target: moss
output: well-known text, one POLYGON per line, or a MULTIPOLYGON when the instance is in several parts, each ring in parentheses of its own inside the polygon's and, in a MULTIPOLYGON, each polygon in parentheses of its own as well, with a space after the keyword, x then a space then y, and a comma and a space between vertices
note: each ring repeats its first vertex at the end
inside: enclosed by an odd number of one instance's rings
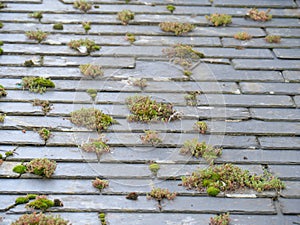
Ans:
POLYGON ((186 104, 189 106, 196 106, 197 104, 197 95, 201 94, 200 93, 199 91, 192 91, 194 92, 190 92, 184 96, 185 100, 186 100, 186 104))
POLYGON ((128 10, 122 10, 122 11, 118 13, 118 19, 123 23, 121 24, 126 25, 130 22, 129 21, 134 19, 134 13, 132 11, 128 10))
POLYGON ((100 50, 101 48, 101 47, 95 44, 95 42, 86 38, 87 39, 71 40, 68 44, 69 47, 78 51, 82 53, 88 53, 100 50), (85 49, 82 49, 83 48, 85 49))
POLYGON ((185 76, 190 77, 192 75, 192 71, 188 70, 184 70, 183 73, 185 76))
POLYGON ((215 148, 206 144, 205 142, 198 142, 197 138, 193 138, 195 139, 185 141, 183 146, 180 150, 180 153, 185 155, 188 154, 193 156, 197 158, 201 157, 205 159, 209 164, 213 164, 215 159, 220 156, 221 156, 222 152, 222 149, 220 148, 215 148))
POLYGON ((70 114, 71 116, 70 121, 76 125, 81 126, 83 126, 90 129, 100 131, 108 129, 108 128, 111 124, 115 123, 115 120, 110 116, 97 109, 91 108, 83 108, 75 111, 70 114))
POLYGON ((38 132, 40 136, 45 142, 49 139, 51 135, 51 131, 45 128, 43 128, 38 131, 38 132))
POLYGON ((0 85, 0 98, 3 97, 7 96, 7 93, 5 88, 3 87, 5 86, 0 85))
POLYGON ((209 225, 229 225, 230 221, 230 214, 228 213, 224 213, 219 215, 218 215, 214 217, 212 217, 211 216, 210 221, 209 225))
POLYGON ((57 23, 53 25, 53 29, 56 30, 63 30, 63 24, 61 23, 57 23))
POLYGON ((37 31, 29 31, 25 32, 25 34, 27 37, 27 38, 38 41, 39 43, 47 38, 48 34, 46 32, 39 30, 35 30, 37 31))
POLYGON ((126 197, 126 199, 131 200, 138 200, 138 194, 135 192, 130 192, 126 197))
POLYGON ((25 88, 29 89, 29 91, 38 93, 42 93, 46 92, 47 88, 54 88, 55 86, 55 84, 50 80, 52 79, 40 77, 25 77, 23 78, 22 79, 22 86, 25 88))
POLYGON ((30 200, 34 199, 39 195, 35 194, 27 194, 27 196, 26 197, 30 200))
POLYGON ((268 35, 265 37, 265 41, 269 43, 276 43, 277 44, 281 42, 281 37, 276 35, 268 35))
POLYGON ((0 29, 2 29, 4 25, 2 24, 4 23, 0 22, 0 29))
POLYGON ((48 112, 50 112, 52 108, 52 104, 47 100, 43 100, 35 99, 32 104, 34 106, 41 106, 42 108, 42 110, 45 116, 48 112))
POLYGON ((90 77, 94 78, 98 76, 103 76, 104 73, 101 66, 100 65, 84 64, 82 65, 80 65, 79 68, 82 74, 88 77, 90 77))
POLYGON ((4 42, 2 41, 0 41, 0 46, 3 46, 4 42))
POLYGON ((12 151, 8 151, 4 153, 6 154, 5 155, 6 157, 13 156, 14 152, 12 151))
POLYGON ((0 123, 3 123, 5 119, 6 115, 7 114, 1 113, 0 114, 0 123))
POLYGON ((92 4, 89 3, 85 0, 78 0, 74 2, 73 7, 82 11, 85 13, 91 9, 92 8, 92 4))
POLYGON ((158 201, 160 201, 164 199, 172 200, 176 198, 177 193, 172 193, 167 189, 157 188, 153 187, 150 193, 147 194, 147 199, 154 199, 158 201))
POLYGON ((100 159, 101 155, 105 153, 109 153, 110 152, 110 148, 108 144, 107 145, 107 140, 103 137, 101 136, 96 139, 89 139, 88 143, 85 143, 81 145, 81 149, 87 152, 93 152, 97 154, 98 159, 100 159))
POLYGON ((82 26, 84 29, 86 33, 91 29, 91 23, 89 22, 82 22, 82 26))
POLYGON ((152 174, 156 176, 160 168, 159 164, 155 163, 151 163, 149 166, 149 168, 152 173, 152 174))
POLYGON ((133 85, 139 87, 143 90, 147 85, 147 80, 143 78, 139 78, 141 79, 134 79, 132 83, 133 85))
POLYGON ((0 55, 2 55, 4 51, 2 50, 4 49, 0 48, 0 55))
POLYGON ((34 201, 30 202, 26 205, 26 208, 38 209, 43 210, 43 211, 48 209, 49 208, 54 206, 54 202, 46 197, 47 196, 42 195, 41 196, 37 196, 34 201))
POLYGON ((87 91, 86 91, 92 99, 92 100, 96 100, 95 99, 97 95, 97 90, 95 89, 87 89, 87 91))
POLYGON ((7 6, 7 5, 1 2, 0 3, 0 9, 6 8, 7 6))
POLYGON ((159 25, 160 29, 163 31, 167 32, 171 32, 178 36, 179 35, 190 32, 191 31, 195 28, 195 26, 189 23, 170 22, 161 22, 159 25))
POLYGON ((208 195, 213 197, 217 196, 220 192, 221 191, 217 188, 213 187, 208 187, 207 189, 207 193, 208 195))
POLYGON ((26 173, 27 168, 26 167, 25 165, 19 164, 20 165, 16 165, 13 169, 13 172, 20 174, 22 174, 26 173))
POLYGON ((2 154, 0 152, 0 160, 4 159, 3 158, 2 154))
POLYGON ((129 41, 131 44, 136 41, 135 35, 131 33, 126 33, 125 37, 127 41, 129 41))
POLYGON ((12 224, 10 225, 18 225, 33 224, 37 224, 58 225, 70 225, 69 221, 62 219, 59 215, 57 216, 49 215, 45 215, 41 213, 37 214, 36 212, 33 212, 33 214, 25 214, 19 217, 16 221, 12 222, 12 224))
POLYGON ((173 13, 174 10, 175 12, 176 7, 172 5, 168 5, 167 4, 166 9, 172 13, 173 13))
POLYGON ((246 32, 239 32, 235 34, 234 37, 235 39, 242 40, 249 40, 253 37, 251 35, 246 32))
POLYGON ((205 134, 208 128, 207 124, 205 123, 207 122, 201 121, 197 121, 194 125, 194 129, 198 130, 201 134, 205 134))
POLYGON ((21 197, 16 198, 15 203, 16 205, 28 203, 29 201, 28 197, 26 195, 25 197, 23 196, 21 197))
POLYGON ((108 223, 106 221, 106 217, 105 213, 100 213, 99 216, 99 220, 100 218, 101 225, 107 225, 108 223))
POLYGON ((230 164, 223 164, 221 165, 213 165, 207 168, 203 169, 199 169, 195 171, 189 176, 182 177, 182 184, 188 189, 195 189, 199 191, 202 191, 211 187, 217 188, 221 191, 233 191, 246 188, 253 189, 259 192, 267 190, 280 190, 286 187, 285 186, 284 183, 265 170, 263 175, 250 174, 248 170, 243 170, 237 166, 230 164))
POLYGON ((173 110, 173 106, 172 104, 164 103, 159 103, 154 100, 153 100, 148 96, 133 96, 126 99, 126 102, 129 109, 132 114, 128 116, 128 120, 131 121, 149 122, 154 121, 160 121, 167 122, 173 120, 179 119, 179 116, 175 110, 173 110))
POLYGON ((24 62, 24 66, 26 67, 30 67, 34 66, 34 62, 32 60, 28 60, 24 62))
POLYGON ((246 17, 248 17, 255 21, 264 22, 268 21, 272 19, 272 15, 269 14, 270 10, 271 9, 269 9, 265 11, 259 11, 258 9, 254 8, 251 9, 247 12, 246 17))
POLYGON ((143 143, 146 144, 151 144, 152 146, 156 146, 160 144, 161 142, 162 144, 162 141, 158 134, 158 132, 151 130, 146 130, 148 131, 144 131, 145 135, 141 135, 140 137, 143 143))
POLYGON ((55 161, 44 158, 39 158, 31 160, 26 166, 27 168, 27 172, 32 173, 36 175, 43 176, 47 178, 50 178, 54 172, 56 168, 56 163, 55 161))
POLYGON ((37 19, 39 19, 39 20, 43 18, 43 13, 41 12, 34 12, 30 14, 29 13, 29 17, 37 19))
POLYGON ((206 19, 211 22, 214 26, 225 26, 231 23, 232 23, 232 16, 225 14, 220 14, 216 13, 214 14, 209 15, 211 16, 206 16, 206 19))
POLYGON ((200 59, 205 57, 203 53, 200 52, 193 49, 192 46, 180 44, 176 44, 169 48, 167 48, 163 49, 163 52, 172 63, 179 65, 184 69, 184 74, 190 76, 191 74, 190 68, 192 67, 193 63, 198 62, 200 59))
POLYGON ((102 180, 98 178, 96 178, 96 179, 92 181, 92 183, 93 187, 94 187, 100 190, 100 191, 109 186, 109 182, 106 180, 102 180))

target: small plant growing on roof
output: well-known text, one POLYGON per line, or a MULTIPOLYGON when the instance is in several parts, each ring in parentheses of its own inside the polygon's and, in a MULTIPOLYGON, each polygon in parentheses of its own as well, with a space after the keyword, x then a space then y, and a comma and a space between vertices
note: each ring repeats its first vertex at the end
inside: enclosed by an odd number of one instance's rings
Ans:
POLYGON ((112 124, 116 122, 111 116, 107 115, 101 111, 97 109, 91 108, 82 108, 79 110, 74 111, 70 114, 71 116, 70 121, 76 125, 79 126, 83 126, 90 129, 99 131, 104 130, 105 130, 112 124))
POLYGON ((53 25, 53 29, 56 30, 63 30, 63 24, 61 23, 57 23, 53 25))
POLYGON ((270 20, 272 19, 272 15, 268 14, 270 13, 270 9, 269 9, 265 11, 259 11, 258 9, 254 8, 251 9, 247 12, 246 17, 248 17, 255 21, 265 22, 270 20))
POLYGON ((12 171, 19 174, 23 174, 26 173, 26 169, 27 169, 25 165, 21 164, 20 164, 18 165, 17 165, 14 167, 12 171))
POLYGON ((237 166, 230 164, 223 164, 221 165, 213 165, 205 169, 199 169, 193 172, 192 175, 182 177, 182 184, 188 189, 195 189, 199 191, 204 191, 205 189, 210 196, 215 196, 221 191, 233 191, 246 188, 250 188, 255 190, 259 192, 267 190, 280 190, 286 187, 283 182, 265 170, 263 175, 250 174, 248 170, 243 170, 237 166))
POLYGON ((138 198, 138 194, 135 192, 129 192, 131 193, 127 194, 126 199, 131 200, 137 200, 138 198))
POLYGON ((150 193, 147 194, 147 198, 148 200, 153 199, 154 199, 160 202, 164 199, 172 200, 175 199, 175 198, 177 194, 176 192, 172 193, 167 189, 157 188, 153 187, 150 193))
POLYGON ((123 10, 120 12, 118 12, 118 20, 120 20, 121 21, 123 25, 127 25, 129 22, 129 21, 134 19, 134 13, 130 10, 123 10))
POLYGON ((0 98, 3 97, 7 96, 7 93, 4 87, 5 86, 0 85, 0 98))
POLYGON ((82 26, 84 29, 86 33, 91 29, 91 23, 89 22, 82 22, 82 26))
POLYGON ((106 180, 104 180, 97 178, 96 179, 92 181, 92 183, 93 187, 94 187, 100 190, 101 192, 105 187, 106 189, 109 185, 109 182, 106 180))
POLYGON ((4 27, 2 26, 4 26, 2 22, 0 22, 0 29, 4 27))
POLYGON ((103 76, 104 73, 101 66, 100 65, 84 64, 82 65, 80 65, 79 68, 82 74, 88 77, 90 77, 94 78, 98 76, 103 76))
POLYGON ((239 32, 235 34, 234 37, 235 39, 242 40, 250 40, 252 37, 249 33, 245 32, 239 32))
POLYGON ((131 43, 131 44, 136 41, 135 35, 131 33, 127 33, 126 32, 125 39, 131 43))
POLYGON ((48 142, 46 141, 50 138, 51 134, 51 131, 45 128, 43 128, 38 131, 38 132, 41 138, 46 142, 48 142))
POLYGON ((167 4, 166 9, 172 13, 173 13, 174 10, 175 12, 176 7, 173 5, 168 5, 167 4))
POLYGON ((226 14, 222 14, 214 13, 216 14, 212 14, 209 16, 207 15, 205 16, 207 20, 211 22, 214 26, 225 26, 231 23, 232 23, 232 16, 226 14))
POLYGON ((87 91, 86 91, 92 99, 94 101, 97 95, 97 90, 95 89, 87 89, 87 91))
POLYGON ((27 38, 38 41, 39 43, 47 38, 48 34, 46 32, 39 30, 35 30, 37 31, 28 31, 24 34, 28 37, 27 38))
POLYGON ((139 87, 143 90, 147 85, 147 80, 143 78, 138 78, 140 79, 134 79, 132 83, 133 85, 139 87))
POLYGON ((269 43, 276 43, 277 44, 281 42, 281 37, 277 35, 268 35, 265 37, 265 41, 269 43))
POLYGON ((82 11, 85 13, 91 9, 92 8, 92 4, 89 3, 85 0, 76 0, 73 5, 73 7, 82 11))
POLYGON ((30 14, 29 13, 29 17, 41 20, 43 17, 43 13, 41 12, 34 12, 30 14))
POLYGON ((28 60, 24 62, 24 66, 26 67, 30 67, 34 66, 34 64, 33 60, 28 60))
POLYGON ((174 110, 173 109, 173 105, 168 103, 159 103, 154 100, 153 100, 148 96, 131 96, 133 97, 128 97, 126 100, 127 105, 129 109, 132 114, 128 116, 128 120, 130 121, 143 122, 160 121, 167 122, 173 120, 179 119, 179 114, 174 110))
POLYGON ((2 55, 4 51, 2 50, 4 49, 0 48, 0 55, 2 55))
POLYGON ((46 178, 50 178, 54 172, 56 168, 56 163, 55 161, 44 158, 38 158, 32 160, 28 163, 26 165, 26 171, 33 174, 46 177, 46 178))
POLYGON ((101 47, 95 44, 95 42, 86 38, 87 39, 71 40, 68 44, 69 47, 78 51, 82 53, 88 53, 100 50, 101 48, 101 47))
POLYGON ((108 223, 106 221, 106 217, 105 213, 100 213, 99 216, 99 220, 100 218, 101 225, 107 225, 108 223))
POLYGON ((195 130, 199 131, 201 134, 205 134, 208 128, 207 124, 205 123, 207 122, 202 121, 198 121, 193 125, 195 126, 193 126, 195 130))
POLYGON ((155 163, 151 163, 149 166, 149 168, 152 173, 152 174, 156 176, 160 168, 159 164, 155 163))
POLYGON ((201 94, 200 93, 199 91, 195 91, 191 92, 187 92, 189 93, 184 96, 184 97, 186 101, 186 104, 189 106, 196 106, 197 104, 197 95, 201 94))
POLYGON ((42 110, 45 116, 48 112, 50 112, 52 108, 52 104, 47 100, 43 100, 35 99, 32 104, 34 106, 41 106, 42 108, 42 110))
POLYGON ((197 138, 193 138, 195 139, 185 141, 183 146, 180 150, 180 153, 185 155, 188 154, 193 156, 197 158, 201 157, 205 159, 208 163, 213 164, 214 160, 222 154, 222 149, 220 148, 215 148, 206 144, 205 142, 198 142, 197 138))
POLYGON ((0 3, 0 9, 6 8, 7 6, 7 5, 1 2, 0 3))
POLYGON ((69 221, 62 219, 59 215, 55 216, 51 215, 47 215, 40 213, 33 212, 32 214, 25 214, 21 216, 15 221, 10 225, 16 225, 35 224, 46 224, 51 225, 49 224, 66 225, 71 225, 71 223, 69 223, 69 221))
POLYGON ((5 151, 5 156, 8 157, 13 156, 14 152, 15 151, 7 151, 6 153, 5 151))
POLYGON ((54 88, 55 86, 55 85, 51 80, 50 78, 36 77, 25 77, 21 79, 23 80, 22 81, 21 85, 26 89, 29 89, 30 92, 40 93, 41 94, 45 92, 46 92, 47 88, 54 88))
POLYGON ((3 123, 5 119, 6 115, 7 114, 1 113, 0 114, 0 123, 3 123))
POLYGON ((160 29, 165 32, 171 32, 178 36, 179 35, 190 32, 191 31, 195 28, 195 26, 189 23, 171 22, 161 22, 159 25, 160 29))
POLYGON ((149 130, 144 131, 145 134, 140 136, 141 139, 144 144, 151 144, 152 146, 156 146, 160 144, 161 142, 162 144, 162 141, 160 137, 159 136, 157 131, 149 130))
POLYGON ((28 194, 25 196, 23 196, 16 198, 15 203, 15 205, 23 204, 27 203, 31 200, 36 198, 38 195, 34 194, 28 194))
POLYGON ((36 196, 35 200, 30 202, 27 205, 26 203, 26 208, 33 209, 39 209, 44 211, 51 207, 54 207, 54 202, 51 200, 46 197, 48 196, 42 195, 38 196, 36 196))
POLYGON ((86 152, 92 152, 96 153, 98 159, 100 159, 101 155, 105 153, 109 153, 110 152, 110 148, 108 144, 107 143, 108 140, 106 139, 102 136, 101 136, 96 139, 89 139, 89 141, 88 142, 81 145, 81 149, 85 151, 86 152))
POLYGON ((212 217, 211 216, 210 221, 209 225, 229 225, 230 221, 229 213, 225 213, 218 215, 214 217, 212 217))

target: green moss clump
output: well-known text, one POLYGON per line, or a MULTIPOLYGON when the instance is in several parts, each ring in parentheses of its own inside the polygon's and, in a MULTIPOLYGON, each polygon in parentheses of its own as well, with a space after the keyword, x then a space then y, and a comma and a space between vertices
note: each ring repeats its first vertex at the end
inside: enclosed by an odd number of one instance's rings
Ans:
POLYGON ((156 146, 160 144, 161 142, 162 144, 162 141, 157 132, 152 130, 143 131, 145 132, 145 135, 141 135, 140 137, 143 143, 147 144, 151 144, 152 146, 156 146))
POLYGON ((106 217, 105 213, 100 213, 99 216, 99 220, 100 218, 101 225, 107 225, 106 218, 106 217))
POLYGON ((194 125, 194 129, 198 130, 201 134, 205 134, 208 128, 207 124, 205 123, 207 122, 201 121, 197 121, 194 125))
POLYGON ((7 96, 7 93, 5 89, 1 84, 0 87, 0 98, 3 97, 7 96))
POLYGON ((47 100, 43 100, 35 99, 32 104, 34 106, 41 106, 42 108, 42 110, 45 116, 48 112, 50 112, 52 108, 52 104, 47 100))
POLYGON ((39 195, 35 194, 27 194, 27 196, 26 197, 30 200, 34 199, 39 195))
POLYGON ((3 46, 4 42, 3 44, 3 41, 0 41, 0 46, 3 46))
POLYGON ((128 10, 122 10, 122 11, 118 13, 118 19, 124 24, 122 25, 126 25, 130 22, 129 21, 134 19, 134 13, 132 11, 128 10))
POLYGON ((39 42, 39 43, 47 38, 48 34, 46 32, 39 30, 35 30, 37 31, 27 31, 25 34, 29 40, 30 39, 35 40, 39 42))
POLYGON ((24 197, 23 195, 22 197, 18 197, 15 201, 15 203, 16 205, 28 203, 29 201, 28 197, 26 196, 24 197))
POLYGON ((108 144, 107 145, 107 140, 100 136, 99 138, 95 139, 89 139, 89 142, 81 145, 81 149, 87 152, 93 152, 97 154, 98 159, 100 158, 102 154, 111 152, 110 151, 110 148, 108 144))
POLYGON ((235 34, 234 37, 235 39, 242 40, 249 40, 253 37, 251 35, 246 32, 239 32, 235 34))
POLYGON ((39 20, 43 18, 43 13, 41 12, 34 12, 30 14, 29 13, 29 17, 39 19, 39 20))
POLYGON ((159 164, 155 163, 151 163, 149 166, 149 168, 152 173, 152 174, 156 176, 160 168, 159 164))
POLYGON ((172 193, 167 189, 157 188, 153 187, 150 193, 147 194, 147 198, 148 200, 153 199, 154 199, 160 202, 161 200, 166 199, 171 200, 175 199, 175 198, 177 194, 176 192, 172 193))
POLYGON ((275 177, 271 174, 265 170, 263 175, 250 174, 248 170, 243 170, 237 166, 230 164, 223 164, 221 165, 213 165, 205 169, 196 170, 190 176, 186 176, 182 177, 182 184, 188 189, 195 189, 199 191, 208 190, 208 188, 213 187, 218 189, 223 192, 228 191, 233 191, 246 188, 253 189, 259 192, 267 190, 275 190, 277 191, 285 188, 284 183, 279 179, 275 177))
POLYGON ((84 65, 80 65, 79 68, 82 74, 88 77, 90 77, 95 78, 99 76, 103 76, 104 73, 101 66, 100 65, 86 64, 82 64, 84 65))
POLYGON ((0 123, 3 123, 5 119, 6 115, 7 114, 1 113, 0 114, 0 123))
POLYGON ((4 51, 2 50, 4 49, 0 48, 0 55, 2 55, 4 51))
POLYGON ((26 205, 26 208, 38 209, 43 210, 43 211, 48 209, 49 208, 54 206, 54 202, 46 197, 47 196, 42 195, 41 196, 37 196, 34 201, 30 202, 26 205))
POLYGON ((100 50, 101 48, 101 47, 95 44, 95 42, 86 38, 87 39, 71 40, 68 44, 69 47, 78 51, 82 53, 88 53, 100 50), (84 49, 81 48, 83 47, 84 49))
POLYGON ((25 214, 21 216, 15 221, 10 225, 23 225, 27 224, 34 225, 46 224, 49 225, 70 225, 69 221, 63 219, 59 216, 45 215, 41 213, 37 214, 36 212, 33 212, 33 214, 25 214))
POLYGON ((0 3, 0 9, 6 8, 7 6, 7 5, 1 2, 0 3))
POLYGON ((0 160, 4 159, 3 158, 2 154, 0 152, 0 160))
POLYGON ((190 32, 191 31, 195 28, 195 26, 189 23, 170 22, 169 22, 161 22, 159 25, 160 29, 165 32, 171 32, 178 36, 179 35, 190 32))
POLYGON ((229 225, 230 221, 229 213, 224 213, 217 216, 213 217, 210 218, 210 222, 209 225, 229 225))
POLYGON ((26 77, 22 78, 22 86, 25 88, 29 89, 29 91, 43 94, 42 93, 46 92, 47 88, 54 88, 55 86, 55 85, 51 80, 51 79, 40 77, 26 77))
POLYGON ((27 172, 32 173, 36 175, 43 176, 47 178, 50 178, 54 172, 56 168, 56 163, 55 161, 44 158, 39 158, 31 160, 27 165, 26 164, 27 172))
POLYGON ((27 173, 26 172, 27 169, 25 165, 19 164, 20 165, 16 165, 13 169, 13 172, 21 174, 27 173))
POLYGON ((63 24, 61 23, 57 23, 53 25, 53 29, 56 30, 63 30, 63 24))
POLYGON ((5 152, 6 157, 13 156, 14 152, 12 151, 9 151, 5 152))
POLYGON ((269 14, 270 10, 271 9, 269 9, 265 11, 259 11, 258 9, 254 8, 251 9, 247 12, 246 17, 248 17, 255 21, 264 22, 268 21, 272 19, 272 15, 269 14))
POLYGON ((96 100, 95 99, 97 95, 97 90, 95 89, 87 89, 87 91, 86 91, 92 99, 92 100, 96 100))
POLYGON ((92 181, 92 183, 93 187, 94 187, 100 190, 100 191, 109 186, 109 182, 106 180, 102 180, 98 178, 96 178, 96 179, 92 181))
POLYGON ((220 192, 221 191, 217 188, 213 187, 208 187, 207 189, 207 193, 208 195, 213 197, 217 196, 220 192))
POLYGON ((91 23, 89 22, 82 22, 82 26, 84 29, 86 33, 91 29, 91 23))
POLYGON ((220 14, 216 13, 214 14, 209 15, 211 16, 206 16, 206 19, 210 21, 214 26, 225 26, 231 23, 232 23, 232 16, 225 14, 220 14))
POLYGON ((43 128, 38 131, 38 132, 41 138, 44 139, 45 142, 49 139, 51 135, 51 131, 45 128, 43 128))
POLYGON ((129 41, 131 44, 135 42, 136 40, 135 35, 131 33, 126 33, 125 37, 127 41, 129 41))
POLYGON ((34 62, 32 60, 28 60, 24 62, 24 66, 26 67, 30 67, 34 66, 34 62))
POLYGON ((85 13, 91 9, 92 8, 92 4, 89 3, 85 0, 78 0, 74 2, 73 7, 82 11, 85 13))
POLYGON ((4 25, 2 24, 4 23, 0 22, 0 29, 2 29, 4 25))
POLYGON ((201 94, 200 93, 199 91, 194 91, 192 92, 187 92, 189 93, 184 96, 184 97, 186 101, 186 104, 189 106, 197 106, 198 102, 197 101, 197 95, 201 94))
POLYGON ((167 4, 166 9, 172 13, 173 13, 174 10, 175 12, 176 7, 172 5, 168 5, 167 4))
POLYGON ((193 138, 195 139, 185 141, 183 146, 180 150, 180 153, 183 154, 189 154, 197 158, 201 157, 205 159, 209 164, 213 164, 215 159, 221 155, 222 153, 222 149, 220 148, 216 148, 206 145, 206 143, 204 142, 198 142, 197 138, 193 138))
POLYGON ((83 108, 75 111, 70 114, 71 116, 70 121, 76 125, 79 126, 83 126, 90 129, 99 131, 108 129, 108 127, 112 124, 116 122, 112 117, 108 115, 97 109, 91 108, 83 108))
POLYGON ((277 44, 281 42, 281 37, 276 35, 268 35, 265 37, 265 41, 269 43, 276 43, 277 44))
POLYGON ((154 100, 153 100, 148 96, 133 96, 126 99, 126 102, 129 109, 132 114, 128 116, 128 120, 131 121, 149 122, 154 121, 160 121, 167 122, 173 120, 179 119, 179 114, 174 110, 173 109, 173 105, 168 103, 159 103, 154 100))

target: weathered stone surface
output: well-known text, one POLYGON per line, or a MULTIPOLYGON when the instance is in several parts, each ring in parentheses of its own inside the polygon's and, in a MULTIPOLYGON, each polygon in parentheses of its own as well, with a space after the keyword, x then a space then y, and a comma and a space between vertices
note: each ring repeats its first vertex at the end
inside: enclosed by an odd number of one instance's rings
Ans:
POLYGON ((283 214, 299 214, 300 210, 300 199, 288 199, 280 198, 279 201, 281 206, 281 210, 283 214))
POLYGON ((279 70, 290 69, 299 70, 300 68, 300 62, 297 60, 292 61, 288 60, 265 60, 247 59, 233 59, 234 68, 237 69, 252 69, 271 70, 279 70))
POLYGON ((294 98, 295 104, 296 102, 297 107, 300 107, 300 96, 295 96, 294 98))
POLYGON ((273 49, 274 52, 277 57, 281 59, 300 59, 300 55, 298 50, 297 52, 298 49, 273 49))
POLYGON ((250 47, 257 48, 280 48, 299 47, 299 41, 298 39, 286 38, 282 38, 280 42, 281 43, 269 43, 265 41, 265 38, 257 38, 249 40, 243 41, 238 40, 233 38, 223 38, 222 41, 223 45, 227 47, 236 47, 241 46, 246 48, 250 47))
POLYGON ((37 132, 29 131, 22 132, 22 130, 1 130, 0 133, 0 143, 3 144, 14 144, 25 145, 23 144, 32 145, 40 145, 44 144, 44 140, 42 140, 37 132))
POLYGON ((282 6, 289 7, 294 7, 296 6, 294 2, 292 1, 287 1, 281 0, 277 2, 270 2, 266 0, 261 1, 259 0, 249 0, 241 2, 237 0, 223 1, 225 0, 216 0, 214 3, 218 6, 229 6, 244 7, 242 6, 251 7, 259 7, 281 8, 282 6))
POLYGON ((266 31, 268 34, 274 35, 278 35, 282 37, 290 37, 288 38, 300 37, 299 28, 295 28, 289 27, 291 28, 267 28, 266 31))
POLYGON ((299 180, 300 176, 300 166, 298 165, 272 165, 270 166, 269 167, 270 171, 276 175, 277 176, 283 179, 292 180, 299 180))
POLYGON ((163 207, 163 212, 180 212, 184 211, 197 213, 196 212, 216 213, 225 211, 230 212, 237 212, 245 214, 245 213, 260 214, 262 213, 267 214, 275 214, 275 209, 273 203, 270 199, 242 199, 218 198, 200 197, 202 198, 188 197, 177 197, 175 200, 167 202, 165 204, 163 207))
POLYGON ((283 71, 283 77, 285 78, 286 82, 300 82, 299 72, 297 71, 283 71))
POLYGON ((280 194, 281 194, 282 197, 287 198, 299 198, 300 194, 300 183, 299 181, 293 182, 295 181, 287 181, 285 182, 286 188, 282 190, 280 194))
POLYGON ((263 149, 299 149, 300 147, 300 141, 298 137, 260 137, 258 139, 263 149))
POLYGON ((279 120, 296 121, 300 121, 300 110, 298 109, 278 109, 260 108, 251 108, 250 111, 252 118, 264 120, 279 120))
POLYGON ((281 94, 294 95, 300 92, 300 85, 299 85, 295 83, 244 83, 242 82, 238 85, 240 85, 242 92, 242 93, 249 94, 281 94))

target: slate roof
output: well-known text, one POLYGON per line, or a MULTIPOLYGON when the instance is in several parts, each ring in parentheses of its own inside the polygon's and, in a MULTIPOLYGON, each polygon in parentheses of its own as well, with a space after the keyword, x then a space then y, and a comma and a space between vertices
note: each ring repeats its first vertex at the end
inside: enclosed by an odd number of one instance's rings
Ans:
POLYGON ((7 89, 7 97, 0 97, 0 112, 7 114, 4 122, 0 124, 0 152, 3 156, 8 151, 13 151, 13 156, 6 157, 0 167, 0 224, 8 224, 29 210, 22 205, 11 207, 17 197, 28 193, 45 194, 51 199, 59 198, 65 206, 48 209, 49 211, 71 221, 75 225, 101 225, 98 215, 103 211, 110 225, 130 225, 175 224, 196 225, 209 224, 210 217, 229 211, 232 225, 268 224, 289 225, 300 223, 300 84, 300 45, 299 0, 285 0, 143 0, 133 0, 129 3, 119 0, 95 0, 92 9, 86 13, 73 8, 73 0, 1 0, 8 6, 0 10, 0 21, 4 26, 0 30, 0 38, 4 43, 2 47, 4 53, 0 57, 0 83, 7 89), (216 160, 216 164, 232 163, 253 173, 262 174, 265 169, 285 181, 286 188, 278 193, 274 191, 260 193, 248 190, 230 193, 222 193, 217 197, 210 197, 204 192, 188 190, 181 186, 180 176, 191 174, 195 169, 209 166, 204 160, 180 155, 179 150, 184 141, 195 137, 211 145, 222 146, 223 155, 216 160), (75 125, 68 120, 69 113, 82 107, 95 107, 114 117, 118 122, 105 131, 105 135, 113 149, 110 153, 102 155, 99 163, 96 155, 84 152, 77 146, 91 137, 96 137, 97 133, 75 125), (159 101, 170 103, 183 115, 181 120, 168 123, 129 123, 126 118, 129 114, 125 101, 127 97, 137 94, 148 95, 159 101), (168 61, 162 50, 177 43, 186 44, 205 54, 205 58, 193 66, 193 74, 190 79, 183 75, 182 68, 168 61), (46 158, 56 160, 57 168, 52 178, 46 179, 27 173, 20 176, 11 170, 16 165, 34 158, 46 158), (26 76, 41 76, 51 78, 57 86, 43 94, 31 93, 20 86, 21 79, 26 76), (158 24, 165 21, 188 22, 197 25, 193 31, 180 36, 161 31, 158 24), (67 47, 68 41, 88 37, 102 47, 88 56, 67 47), (174 200, 159 202, 145 198, 152 186, 166 188, 179 194, 174 200), (104 69, 104 77, 92 80, 85 79, 77 66, 87 63, 100 64, 104 69), (148 129, 159 131, 163 141, 159 147, 144 146, 139 137, 148 129), (205 17, 211 13, 223 13, 232 15, 232 24, 222 27, 212 27, 205 17), (272 21, 259 22, 244 18, 252 6, 262 10, 271 9, 272 21), (47 39, 38 44, 25 36, 24 32, 38 29, 49 33, 47 39), (135 18, 125 27, 117 18, 117 13, 125 8, 135 12, 135 18), (31 105, 34 99, 49 100, 53 109, 45 116, 40 107, 31 105), (96 176, 110 181, 109 187, 100 192, 91 185, 96 176), (207 134, 198 134, 192 127, 197 120, 208 122, 207 134), (192 91, 200 91, 195 106, 187 106, 185 96, 192 91), (44 127, 51 129, 52 135, 46 143, 39 136, 37 130, 44 127), (247 31, 253 38, 247 41, 235 40, 233 35, 241 31, 247 31), (131 84, 135 78, 146 78, 148 86, 142 89, 131 84), (148 164, 153 161, 161 165, 156 177, 149 171, 148 164), (267 43, 264 38, 269 34, 281 36, 281 43, 267 43), (139 193, 138 201, 131 201, 124 197, 131 192, 139 193), (136 35, 136 41, 131 45, 125 38, 126 32, 136 35), (98 90, 95 102, 85 91, 91 88, 98 90), (42 20, 29 17, 28 13, 43 11, 42 20), (91 28, 86 34, 81 23, 91 21, 91 28), (64 30, 53 30, 52 25, 59 22, 63 23, 64 30), (165 7, 170 3, 177 7, 172 15, 165 7), (36 65, 30 68, 23 65, 26 60, 33 60, 36 65))

